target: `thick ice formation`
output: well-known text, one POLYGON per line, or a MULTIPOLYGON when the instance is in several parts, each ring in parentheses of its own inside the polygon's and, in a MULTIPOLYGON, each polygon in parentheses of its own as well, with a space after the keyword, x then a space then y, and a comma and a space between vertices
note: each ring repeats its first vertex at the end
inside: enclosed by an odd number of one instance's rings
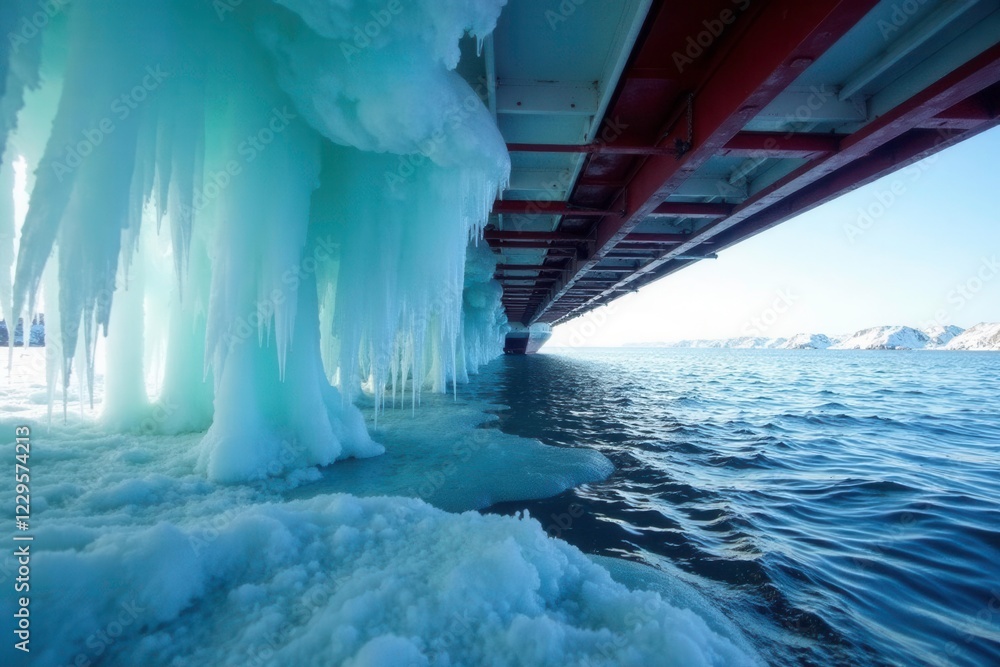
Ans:
POLYGON ((501 350, 503 311, 488 259, 474 243, 510 171, 505 145, 479 96, 454 72, 464 34, 483 40, 493 28, 505 0, 256 0, 243 2, 195 0, 77 0, 51 3, 40 28, 36 2, 4 2, 2 33, 12 36, 0 51, 0 149, 4 148, 0 184, 9 193, 11 160, 23 155, 34 175, 11 288, 13 219, 7 197, 0 206, 0 306, 6 316, 36 312, 43 291, 53 355, 49 379, 66 393, 74 371, 92 390, 97 337, 110 334, 104 424, 112 430, 174 433, 207 429, 198 465, 214 480, 252 479, 278 459, 280 442, 291 443, 295 455, 282 457, 281 471, 381 453, 349 400, 364 385, 380 407, 390 401, 417 404, 423 387, 443 391, 501 350), (151 396, 143 390, 150 374, 159 375, 151 396))

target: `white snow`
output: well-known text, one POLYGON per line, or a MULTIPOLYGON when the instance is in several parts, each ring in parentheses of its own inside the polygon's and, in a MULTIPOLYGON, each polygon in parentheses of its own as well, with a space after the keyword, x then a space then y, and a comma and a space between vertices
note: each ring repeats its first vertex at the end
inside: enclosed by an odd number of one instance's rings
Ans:
POLYGON ((826 349, 832 346, 834 343, 829 337, 823 334, 799 334, 792 337, 780 345, 781 349, 826 349))
POLYGON ((80 657, 110 665, 202 664, 207 665, 285 664, 294 665, 571 665, 748 665, 757 663, 732 641, 717 634, 695 613, 669 605, 655 592, 631 592, 572 546, 546 536, 537 520, 441 512, 418 500, 325 496, 307 501, 256 503, 250 506, 208 495, 179 520, 81 531, 71 519, 49 519, 50 530, 76 529, 55 549, 36 552, 33 565, 36 650, 31 665, 71 665, 80 657))
POLYGON ((933 346, 941 347, 947 345, 950 341, 964 332, 963 328, 953 325, 945 326, 933 326, 923 330, 929 337, 933 346))
POLYGON ((953 350, 1000 351, 1000 323, 979 323, 951 339, 945 349, 953 350))
POLYGON ((884 326, 861 330, 832 346, 832 349, 845 350, 903 350, 924 349, 930 342, 930 338, 926 333, 910 327, 900 326, 884 326))

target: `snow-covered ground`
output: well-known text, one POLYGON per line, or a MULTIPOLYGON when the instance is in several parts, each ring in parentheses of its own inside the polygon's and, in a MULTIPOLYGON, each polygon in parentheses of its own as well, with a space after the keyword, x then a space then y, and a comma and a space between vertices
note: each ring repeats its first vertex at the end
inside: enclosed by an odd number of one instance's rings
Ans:
MULTIPOLYGON (((483 410, 499 408, 431 397, 439 404, 382 413, 374 437, 387 448, 385 455, 242 485, 217 485, 195 471, 202 433, 173 436, 105 435, 72 392, 64 424, 59 408, 50 428, 45 417, 47 392, 40 372, 45 349, 15 349, 14 375, 0 383, 1 431, 12 434, 16 425, 31 424, 31 660, 4 648, 3 665, 369 665, 727 665, 760 664, 740 635, 687 588, 671 580, 664 594, 631 590, 576 548, 548 536, 533 518, 483 515, 471 510, 501 500, 553 495, 572 485, 605 478, 611 463, 592 450, 554 448, 498 432, 483 410)), ((2 586, 11 585, 16 563, 9 552, 0 563, 2 586)), ((15 601, 4 595, 0 614, 12 620, 15 601)), ((12 484, 3 488, 4 501, 13 506, 12 484)), ((102 378, 98 377, 95 413, 99 414, 102 378)))

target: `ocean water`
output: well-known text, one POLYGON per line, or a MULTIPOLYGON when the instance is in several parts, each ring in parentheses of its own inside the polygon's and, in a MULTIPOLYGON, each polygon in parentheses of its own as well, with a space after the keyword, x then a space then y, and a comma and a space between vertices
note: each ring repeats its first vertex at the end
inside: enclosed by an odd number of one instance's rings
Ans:
POLYGON ((635 560, 672 572, 697 588, 735 621, 772 665, 1000 665, 1000 353, 704 350, 552 350, 540 355, 506 357, 491 363, 467 390, 474 396, 500 405, 500 429, 562 447, 594 447, 613 460, 617 470, 606 482, 586 485, 547 500, 498 504, 489 511, 505 514, 526 509, 554 534, 592 554, 635 560))

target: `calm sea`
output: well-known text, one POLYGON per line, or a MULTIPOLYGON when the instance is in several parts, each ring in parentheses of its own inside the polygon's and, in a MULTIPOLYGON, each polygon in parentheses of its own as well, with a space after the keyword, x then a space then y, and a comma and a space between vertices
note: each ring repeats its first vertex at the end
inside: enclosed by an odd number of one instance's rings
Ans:
POLYGON ((586 551, 675 569, 736 621, 770 663, 777 665, 1000 665, 1000 353, 615 349, 611 350, 549 350, 546 354, 498 358, 472 384, 473 395, 510 407, 500 411, 502 430, 560 446, 597 448, 615 462, 618 471, 604 483, 585 486, 550 500, 506 504, 491 509, 505 514, 526 508, 555 534, 586 551))

